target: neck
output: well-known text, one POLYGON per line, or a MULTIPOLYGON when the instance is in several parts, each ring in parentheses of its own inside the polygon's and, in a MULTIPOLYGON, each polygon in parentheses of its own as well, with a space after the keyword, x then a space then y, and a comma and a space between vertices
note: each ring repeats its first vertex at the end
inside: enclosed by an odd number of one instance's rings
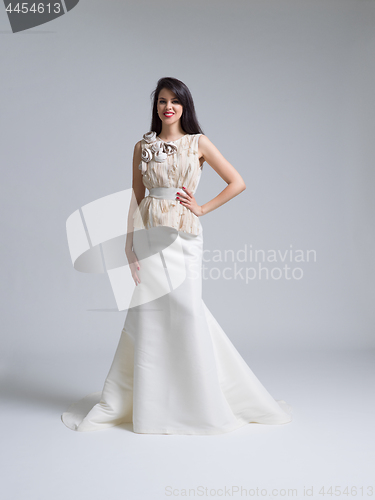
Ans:
POLYGON ((185 135, 185 133, 182 128, 180 124, 180 122, 177 123, 169 125, 162 124, 162 129, 158 137, 162 136, 166 142, 176 140, 185 135))

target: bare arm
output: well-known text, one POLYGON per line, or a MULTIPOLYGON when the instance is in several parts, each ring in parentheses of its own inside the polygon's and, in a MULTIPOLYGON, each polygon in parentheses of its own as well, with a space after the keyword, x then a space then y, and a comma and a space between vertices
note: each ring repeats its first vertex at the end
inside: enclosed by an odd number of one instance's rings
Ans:
POLYGON ((140 280, 135 270, 139 268, 139 263, 136 255, 133 250, 133 230, 134 232, 133 216, 135 211, 145 195, 145 187, 142 180, 142 174, 138 167, 141 161, 141 143, 140 141, 134 146, 133 161, 133 169, 132 192, 131 201, 128 214, 128 220, 127 233, 125 247, 125 251, 131 270, 133 278, 136 284, 137 285, 140 280))
POLYGON ((132 250, 133 242, 133 232, 134 228, 133 221, 133 217, 134 213, 141 201, 145 195, 145 187, 142 181, 142 174, 138 167, 141 160, 141 145, 139 141, 134 147, 133 160, 133 166, 132 170, 133 174, 132 183, 132 194, 130 206, 128 214, 128 225, 126 241, 125 248, 126 252, 132 250))
POLYGON ((203 215, 214 210, 227 202, 239 194, 246 189, 246 185, 243 179, 236 169, 229 163, 209 139, 204 135, 199 137, 198 152, 204 159, 218 174, 228 185, 224 190, 211 200, 200 207, 201 215, 203 215))

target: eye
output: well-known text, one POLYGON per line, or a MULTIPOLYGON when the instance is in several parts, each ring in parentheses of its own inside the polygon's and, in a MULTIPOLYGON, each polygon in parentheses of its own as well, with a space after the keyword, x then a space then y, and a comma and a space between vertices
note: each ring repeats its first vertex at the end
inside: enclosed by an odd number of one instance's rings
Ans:
MULTIPOLYGON (((166 102, 166 100, 161 98, 160 97, 159 104, 165 104, 166 102)), ((173 100, 172 103, 175 104, 180 104, 179 100, 173 100)))

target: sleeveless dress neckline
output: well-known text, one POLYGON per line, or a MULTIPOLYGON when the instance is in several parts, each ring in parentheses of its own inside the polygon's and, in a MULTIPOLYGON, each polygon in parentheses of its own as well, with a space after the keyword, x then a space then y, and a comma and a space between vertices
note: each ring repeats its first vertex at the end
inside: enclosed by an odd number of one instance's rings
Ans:
POLYGON ((171 141, 164 140, 162 139, 158 136, 156 136, 156 139, 158 139, 162 142, 169 143, 167 142, 172 142, 174 143, 184 138, 185 137, 189 136, 187 135, 193 135, 191 134, 186 134, 181 137, 175 140, 171 141))

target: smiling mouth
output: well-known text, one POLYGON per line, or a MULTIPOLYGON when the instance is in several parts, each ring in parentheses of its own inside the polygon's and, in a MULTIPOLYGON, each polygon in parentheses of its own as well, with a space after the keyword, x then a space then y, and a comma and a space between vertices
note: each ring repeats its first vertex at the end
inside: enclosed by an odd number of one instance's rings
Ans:
POLYGON ((169 117, 173 116, 175 114, 173 113, 164 113, 164 116, 169 117))

